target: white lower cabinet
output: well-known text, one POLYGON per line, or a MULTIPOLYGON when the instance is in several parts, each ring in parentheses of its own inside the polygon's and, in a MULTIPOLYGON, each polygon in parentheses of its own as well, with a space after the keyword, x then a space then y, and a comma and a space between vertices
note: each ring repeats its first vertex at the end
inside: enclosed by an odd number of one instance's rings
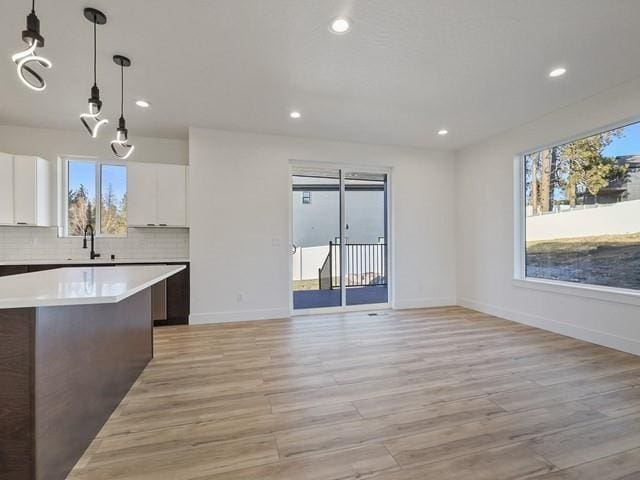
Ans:
POLYGON ((50 226, 50 171, 49 162, 41 158, 33 156, 13 155, 0 153, 0 224, 13 225, 50 226))
POLYGON ((144 163, 129 163, 127 174, 128 225, 134 227, 187 227, 187 222, 186 200, 187 190, 186 166, 144 163))

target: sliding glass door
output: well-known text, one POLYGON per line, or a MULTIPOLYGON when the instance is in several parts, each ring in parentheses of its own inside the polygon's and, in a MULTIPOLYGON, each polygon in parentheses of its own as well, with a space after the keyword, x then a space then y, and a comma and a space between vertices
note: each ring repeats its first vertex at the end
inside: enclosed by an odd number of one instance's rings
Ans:
POLYGON ((336 307, 342 304, 340 287, 341 265, 335 243, 336 238, 340 237, 341 214, 340 209, 340 171, 312 171, 308 170, 292 176, 293 234, 292 252, 293 262, 292 269, 293 309, 304 309, 330 307, 336 307))
POLYGON ((344 281, 346 296, 346 305, 383 304, 388 302, 387 267, 387 207, 386 196, 387 174, 370 174, 354 172, 347 172, 343 174, 344 182, 345 223, 344 228, 344 281))
POLYGON ((292 284, 293 310, 300 311, 361 305, 386 305, 388 300, 389 245, 388 241, 387 174, 337 169, 294 167, 292 173, 292 284))

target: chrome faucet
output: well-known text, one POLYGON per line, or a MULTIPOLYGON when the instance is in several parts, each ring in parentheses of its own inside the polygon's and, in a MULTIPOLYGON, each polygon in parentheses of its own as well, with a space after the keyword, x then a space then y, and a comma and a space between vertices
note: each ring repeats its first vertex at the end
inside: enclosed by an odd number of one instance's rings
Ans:
POLYGON ((94 229, 91 224, 87 224, 84 230, 83 249, 87 249, 87 230, 91 228, 91 234, 90 238, 91 242, 90 259, 93 260, 98 257, 100 257, 100 254, 95 252, 94 247, 94 229))

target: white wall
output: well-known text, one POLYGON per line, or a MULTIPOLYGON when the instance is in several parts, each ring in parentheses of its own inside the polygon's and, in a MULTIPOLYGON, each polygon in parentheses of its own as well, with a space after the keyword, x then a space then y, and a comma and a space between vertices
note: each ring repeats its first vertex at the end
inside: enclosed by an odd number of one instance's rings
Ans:
POLYGON ((289 315, 290 256, 289 245, 289 219, 290 199, 289 160, 301 160, 392 167, 391 198, 393 265, 392 293, 394 306, 398 308, 452 304, 455 299, 454 191, 454 166, 452 154, 413 148, 372 145, 192 128, 189 137, 190 191, 190 254, 192 262, 191 303, 191 323, 199 323, 281 317, 289 315))
MULTIPOLYGON (((77 131, 46 129, 0 125, 0 150, 15 154, 36 155, 53 162, 61 155, 83 155, 109 159, 114 157, 108 145, 113 131, 106 131, 97 139, 91 139, 79 122, 77 131)), ((188 164, 188 144, 187 140, 144 137, 131 137, 136 149, 131 161, 177 164, 188 164)))
POLYGON ((574 289, 556 289, 552 292, 520 287, 513 281, 514 261, 514 155, 541 147, 640 115, 640 80, 636 80, 563 109, 520 127, 458 152, 456 164, 457 208, 457 285, 458 303, 479 310, 591 341, 640 354, 640 303, 622 303, 585 296, 574 296, 566 291, 580 292, 574 289))

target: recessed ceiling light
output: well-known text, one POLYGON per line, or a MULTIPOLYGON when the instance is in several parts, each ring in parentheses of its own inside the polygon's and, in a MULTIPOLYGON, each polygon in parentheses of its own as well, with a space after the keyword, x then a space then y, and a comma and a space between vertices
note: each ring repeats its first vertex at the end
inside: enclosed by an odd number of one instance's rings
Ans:
POLYGON ((448 134, 449 133, 448 130, 444 129, 442 129, 438 131, 438 135, 443 136, 448 134))
POLYGON ((140 100, 135 101, 136 105, 142 108, 147 108, 151 105, 150 104, 148 101, 140 99, 142 100, 140 100))
POLYGON ((338 17, 331 22, 330 29, 331 32, 337 34, 345 34, 350 30, 351 26, 350 22, 347 18, 343 17, 338 17))
POLYGON ((561 67, 553 69, 549 74, 549 77, 554 78, 559 77, 565 74, 566 73, 566 69, 562 67, 561 67))
POLYGON ((298 119, 301 118, 301 113, 297 111, 292 111, 290 114, 290 118, 294 119, 298 119))

